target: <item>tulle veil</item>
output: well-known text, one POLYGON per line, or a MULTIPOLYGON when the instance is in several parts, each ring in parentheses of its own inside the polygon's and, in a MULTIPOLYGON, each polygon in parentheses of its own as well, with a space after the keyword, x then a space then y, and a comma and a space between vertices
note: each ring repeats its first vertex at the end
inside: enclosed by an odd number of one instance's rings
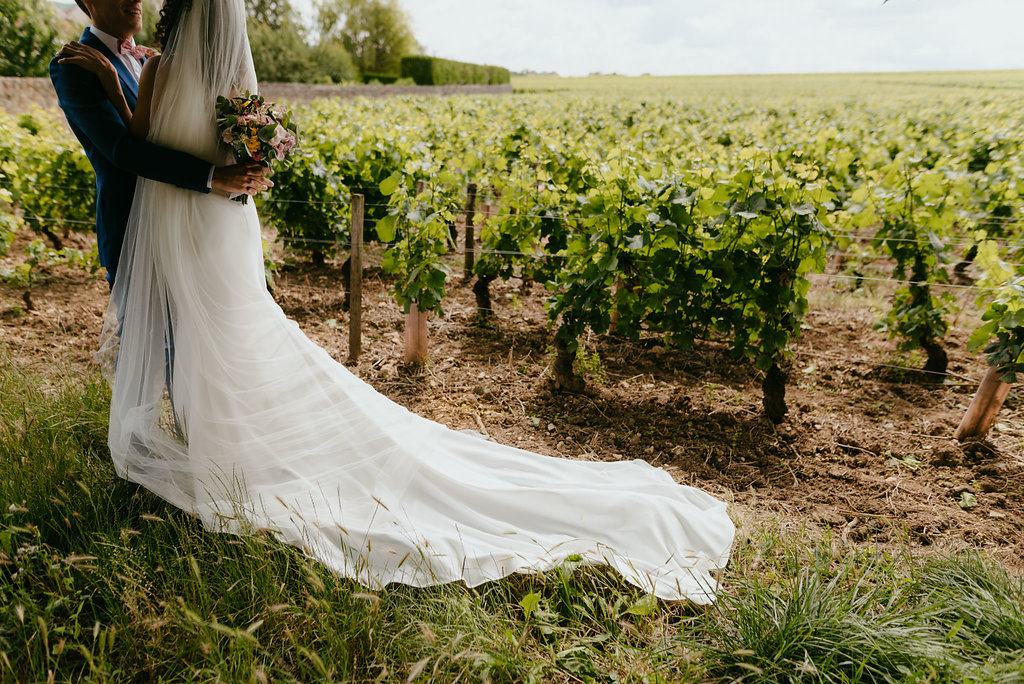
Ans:
MULTIPOLYGON (((197 496, 196 477, 209 474, 207 469, 190 457, 187 440, 188 399, 193 393, 192 374, 176 372, 174 327, 184 310, 201 314, 209 309, 192 300, 202 295, 202 284, 195 283, 195 263, 201 263, 197 232, 210 229, 208 196, 139 177, 122 250, 118 277, 113 287, 96 358, 113 391, 109 439, 113 460, 120 476, 143 485, 184 510, 194 510, 197 496), (179 287, 191 281, 193 288, 179 287)), ((156 75, 148 140, 164 147, 184 151, 218 166, 227 162, 230 154, 219 142, 215 109, 216 97, 257 91, 257 81, 245 27, 246 15, 243 0, 190 0, 167 37, 156 75)))

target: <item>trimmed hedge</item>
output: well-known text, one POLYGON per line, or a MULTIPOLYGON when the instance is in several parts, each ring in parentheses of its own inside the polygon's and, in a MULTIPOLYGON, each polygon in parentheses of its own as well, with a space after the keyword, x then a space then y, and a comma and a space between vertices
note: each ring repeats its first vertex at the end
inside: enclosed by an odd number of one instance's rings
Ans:
POLYGON ((406 56, 401 59, 401 74, 403 78, 412 78, 417 85, 462 85, 469 84, 498 85, 510 83, 511 75, 508 69, 501 67, 466 63, 424 56, 406 56))
POLYGON ((364 84, 368 84, 374 81, 376 81, 383 85, 390 85, 395 83, 400 77, 399 75, 386 73, 367 72, 362 74, 362 80, 364 84))

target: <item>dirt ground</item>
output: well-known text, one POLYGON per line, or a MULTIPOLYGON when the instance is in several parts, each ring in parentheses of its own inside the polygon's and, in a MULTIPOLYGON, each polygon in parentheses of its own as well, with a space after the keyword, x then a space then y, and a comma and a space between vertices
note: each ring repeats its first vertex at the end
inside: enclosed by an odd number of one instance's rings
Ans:
MULTIPOLYGON (((635 343, 596 335, 586 340, 588 390, 578 395, 551 390, 551 331, 547 328, 542 287, 523 293, 519 280, 491 284, 496 316, 491 326, 477 325, 471 284, 461 282, 462 266, 454 261, 444 316, 430 320, 430 362, 420 371, 402 366, 404 321, 370 253, 363 309, 363 356, 348 367, 396 402, 452 428, 482 430, 495 440, 550 455, 587 460, 644 459, 669 471, 680 482, 700 487, 733 502, 734 517, 748 530, 765 521, 777 521, 793 535, 817 535, 829 529, 836 543, 912 550, 978 548, 993 554, 1019 572, 1024 569, 1024 389, 1015 389, 987 440, 962 445, 951 438, 985 371, 984 358, 966 352, 965 342, 977 320, 962 312, 947 339, 952 377, 943 385, 922 385, 913 373, 897 367, 923 365, 922 357, 897 353, 895 343, 871 328, 887 293, 849 290, 848 281, 817 281, 789 376, 789 421, 777 428, 762 416, 759 373, 748 362, 731 359, 724 345, 704 342, 691 351, 668 350, 655 338, 635 343)), ((31 294, 37 310, 25 312, 20 292, 0 284, 0 351, 35 372, 48 375, 89 373, 108 297, 105 280, 57 266, 31 294)), ((348 358, 348 313, 343 313, 340 262, 320 268, 304 265, 281 270, 275 299, 309 336, 343 363, 348 358)), ((23 245, 15 245, 7 264, 17 259, 23 245)))

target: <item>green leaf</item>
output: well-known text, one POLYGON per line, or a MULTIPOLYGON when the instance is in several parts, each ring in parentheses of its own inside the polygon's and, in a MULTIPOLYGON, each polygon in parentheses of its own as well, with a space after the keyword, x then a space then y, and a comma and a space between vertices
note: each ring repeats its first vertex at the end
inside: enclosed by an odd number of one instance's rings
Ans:
POLYGON ((625 613, 641 617, 647 617, 655 614, 658 610, 658 605, 657 600, 653 594, 648 594, 641 598, 626 609, 625 613))
POLYGON ((598 263, 598 268, 604 271, 614 272, 618 267, 618 259, 616 254, 612 253, 605 253, 598 263))
POLYGON ((398 187, 401 177, 401 173, 395 172, 381 183, 380 186, 381 193, 386 196, 390 196, 394 194, 398 187))
POLYGON ((989 340, 995 333, 999 325, 995 322, 991 322, 982 326, 975 331, 968 340, 967 347, 969 351, 974 351, 986 345, 989 340))
POLYGON ((467 151, 462 159, 461 164, 462 169, 468 172, 476 169, 480 163, 479 157, 472 151, 467 151))
POLYGON ((965 618, 960 618, 951 628, 946 635, 946 640, 951 641, 958 635, 963 626, 965 622, 965 618))
POLYGON ((529 621, 532 615, 538 607, 541 599, 540 595, 536 593, 529 593, 520 600, 519 604, 524 610, 524 620, 529 621))
POLYGON ((260 128, 257 135, 260 140, 268 144, 273 139, 278 125, 275 123, 264 126, 260 128))
POLYGON ((437 174, 437 179, 442 183, 447 185, 454 186, 459 185, 460 181, 458 175, 446 170, 444 170, 437 174))
POLYGON ((392 215, 388 215, 377 221, 376 230, 378 237, 381 242, 391 242, 395 239, 396 233, 396 216, 392 215))
POLYGON ((1001 327, 1007 330, 1011 330, 1024 325, 1024 310, 1017 310, 1004 316, 1001 322, 1001 327))

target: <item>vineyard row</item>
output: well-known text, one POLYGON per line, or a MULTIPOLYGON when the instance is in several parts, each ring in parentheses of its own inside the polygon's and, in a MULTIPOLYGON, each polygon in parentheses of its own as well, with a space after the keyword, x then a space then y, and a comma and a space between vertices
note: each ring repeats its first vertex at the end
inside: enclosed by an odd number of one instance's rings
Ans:
MULTIPOLYGON (((556 112, 542 99, 526 98, 510 106, 481 99, 427 103, 421 100, 315 106, 306 111, 302 152, 258 206, 287 250, 321 264, 362 238, 384 245, 382 267, 393 276, 392 294, 405 312, 442 313, 458 216, 466 226, 466 259, 481 320, 492 316, 490 283, 515 277, 544 286, 556 350, 555 383, 562 389, 579 390, 583 381, 572 371, 581 336, 588 331, 634 339, 645 333, 661 333, 668 345, 686 349, 702 338, 723 341, 763 372, 764 407, 772 421, 784 419, 786 371, 813 279, 824 277, 858 283, 885 280, 897 286, 890 307, 875 327, 928 355, 921 379, 944 378, 948 365, 944 339, 956 303, 949 290, 976 292, 985 322, 972 339, 971 348, 984 348, 998 380, 1012 382, 1024 366, 1024 275, 1014 257, 1022 247, 1020 166, 1012 138, 994 127, 1001 112, 985 112, 990 125, 968 131, 934 120, 861 115, 822 131, 806 127, 805 111, 673 112, 670 103, 602 103, 556 112), (362 229, 350 217, 355 196, 361 197, 362 229), (411 121, 386 128, 379 121, 411 121)), ((0 198, 10 205, 1 225, 8 236, 22 222, 51 242, 35 242, 17 271, 3 276, 29 290, 37 269, 61 259, 94 268, 88 256, 63 248, 56 227, 91 226, 94 201, 90 168, 74 141, 40 116, 0 120, 0 198)))

